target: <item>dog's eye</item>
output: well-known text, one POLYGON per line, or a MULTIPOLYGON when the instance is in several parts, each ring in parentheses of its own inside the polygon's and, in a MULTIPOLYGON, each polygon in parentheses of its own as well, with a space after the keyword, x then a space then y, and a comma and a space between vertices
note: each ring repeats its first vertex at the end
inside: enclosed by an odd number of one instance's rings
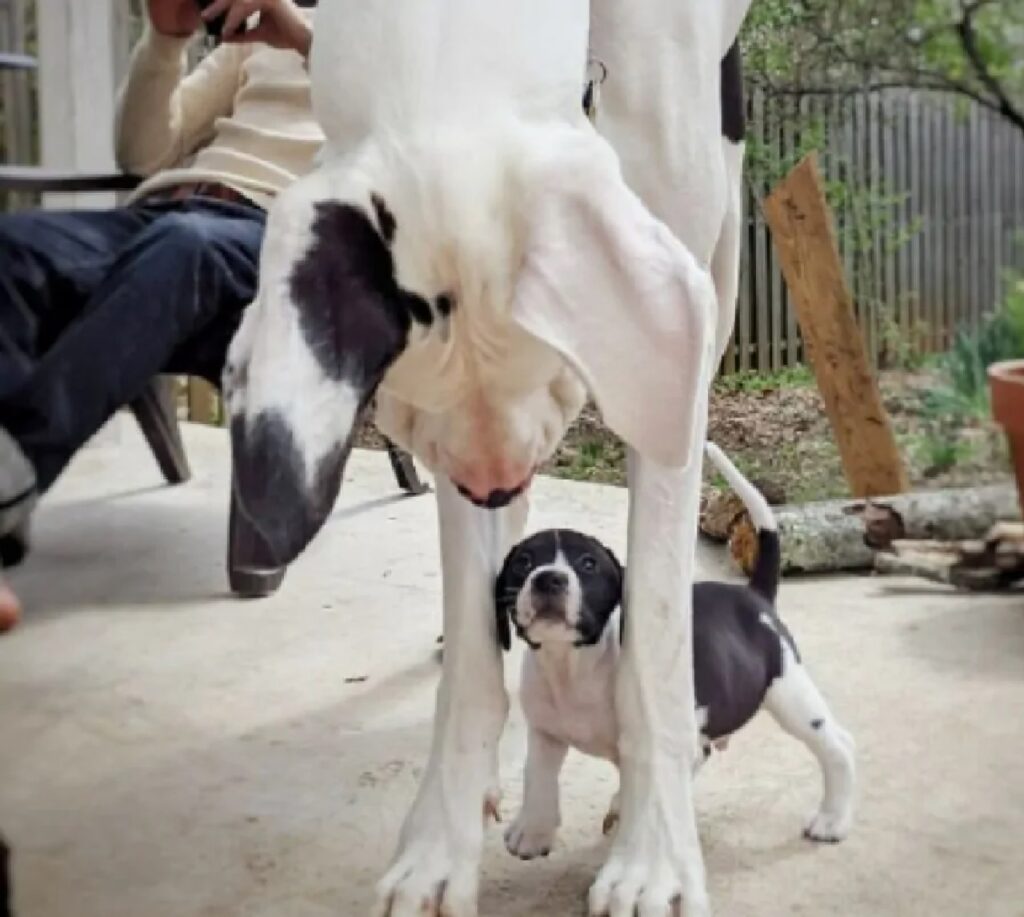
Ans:
POLYGON ((597 572, 598 566, 596 559, 590 555, 586 555, 580 559, 577 566, 580 571, 585 574, 592 574, 597 572))
POLYGON ((514 567, 518 572, 527 573, 533 568, 533 560, 531 555, 527 552, 523 552, 517 556, 514 562, 514 567))

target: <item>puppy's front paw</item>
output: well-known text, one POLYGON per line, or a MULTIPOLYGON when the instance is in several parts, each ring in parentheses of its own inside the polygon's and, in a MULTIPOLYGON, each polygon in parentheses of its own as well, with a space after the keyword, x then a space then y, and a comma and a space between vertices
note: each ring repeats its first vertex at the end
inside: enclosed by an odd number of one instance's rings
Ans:
POLYGON ((844 840, 849 834, 852 818, 847 814, 840 815, 824 812, 818 812, 808 823, 804 831, 804 836, 809 840, 820 843, 838 843, 844 840))
POLYGON ((506 848, 512 855, 524 860, 528 860, 548 856, 553 848, 557 832, 557 826, 535 820, 531 822, 521 813, 505 833, 506 848))

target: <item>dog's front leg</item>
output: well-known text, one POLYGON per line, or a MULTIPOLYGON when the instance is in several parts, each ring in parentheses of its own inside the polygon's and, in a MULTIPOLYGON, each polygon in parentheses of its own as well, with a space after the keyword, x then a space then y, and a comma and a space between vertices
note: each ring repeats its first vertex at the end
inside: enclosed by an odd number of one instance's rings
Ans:
POLYGON ((378 913, 387 917, 430 917, 476 917, 478 876, 487 814, 496 810, 498 789, 498 743, 509 709, 493 604, 493 585, 498 566, 508 549, 521 537, 528 509, 525 496, 503 510, 492 512, 473 507, 446 479, 438 478, 437 487, 442 558, 444 621, 443 671, 438 694, 430 758, 417 797, 403 827, 395 861, 379 887, 378 913))
POLYGON ((568 751, 567 744, 531 726, 529 733, 527 759, 524 771, 524 798, 520 812, 505 834, 506 847, 511 854, 525 860, 548 856, 552 849, 561 820, 559 792, 559 775, 568 751))
POLYGON ((694 765, 700 756, 692 668, 692 603, 702 446, 707 423, 707 388, 701 386, 690 461, 686 469, 667 469, 631 453, 629 463, 630 512, 625 634, 617 687, 617 704, 620 726, 621 814, 610 855, 591 892, 591 913, 603 917, 667 917, 681 895, 687 917, 705 917, 710 912, 692 790, 694 765))

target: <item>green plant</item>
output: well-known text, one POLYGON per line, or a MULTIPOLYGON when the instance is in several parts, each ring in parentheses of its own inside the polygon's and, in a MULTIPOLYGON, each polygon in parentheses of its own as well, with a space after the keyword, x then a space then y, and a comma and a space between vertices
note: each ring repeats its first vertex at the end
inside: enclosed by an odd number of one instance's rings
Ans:
POLYGON ((916 464, 922 468, 925 477, 933 477, 948 471, 973 457, 975 447, 969 441, 962 439, 958 430, 951 424, 939 423, 914 439, 911 444, 916 464))
POLYGON ((1006 296, 1002 308, 986 316, 975 330, 962 330, 956 336, 952 349, 939 360, 946 385, 928 392, 922 397, 925 413, 935 417, 949 416, 964 418, 987 418, 990 409, 987 370, 994 363, 1007 360, 1024 358, 1024 274, 1010 273, 1006 279, 1006 296))
POLYGON ((890 308, 883 306, 877 310, 880 340, 879 365, 881 369, 897 369, 911 371, 919 370, 925 365, 927 358, 926 344, 929 332, 929 325, 922 320, 911 323, 909 327, 905 327, 890 308))
POLYGON ((757 371, 744 371, 720 377, 715 383, 716 390, 723 393, 762 393, 786 388, 805 387, 814 383, 814 378, 811 370, 807 365, 799 364, 769 373, 761 373, 757 371))

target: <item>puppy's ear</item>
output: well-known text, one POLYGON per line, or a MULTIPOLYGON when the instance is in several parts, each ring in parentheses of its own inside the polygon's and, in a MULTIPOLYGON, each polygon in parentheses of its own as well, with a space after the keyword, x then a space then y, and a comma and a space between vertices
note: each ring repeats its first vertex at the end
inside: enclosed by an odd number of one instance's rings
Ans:
POLYGON ((624 585, 625 568, 619 560, 614 552, 610 548, 603 544, 602 547, 615 569, 616 569, 620 585, 624 585))
POLYGON ((391 364, 404 349, 412 322, 431 320, 427 304, 397 287, 390 245, 397 227, 383 200, 375 199, 363 206, 315 197, 309 189, 323 191, 316 181, 300 183, 280 198, 270 213, 263 249, 259 292, 230 348, 224 383, 232 439, 235 493, 239 508, 260 532, 275 563, 287 565, 305 548, 326 521, 337 498, 357 421, 391 364))
POLYGON ((620 646, 624 640, 625 632, 625 568, 611 549, 602 543, 602 547, 616 570, 620 589, 619 611, 620 615, 620 646))
POLYGON ((506 593, 511 587, 508 581, 508 560, 506 560, 496 580, 494 591, 494 604, 496 619, 498 641, 503 650, 507 652, 511 650, 512 639, 511 632, 511 615, 506 593))
POLYGON ((688 461, 699 386, 708 385, 717 307, 712 277, 675 235, 651 214, 623 180, 617 159, 607 143, 587 128, 572 128, 524 165, 524 259, 517 281, 512 315, 521 326, 562 353, 577 370, 595 398, 607 424, 641 454, 667 466, 682 466, 688 461))

